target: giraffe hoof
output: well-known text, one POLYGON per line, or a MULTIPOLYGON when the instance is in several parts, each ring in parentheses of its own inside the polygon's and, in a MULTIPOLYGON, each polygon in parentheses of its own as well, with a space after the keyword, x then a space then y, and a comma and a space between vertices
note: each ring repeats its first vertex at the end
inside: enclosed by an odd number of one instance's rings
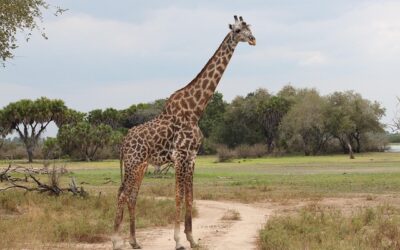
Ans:
POLYGON ((200 247, 199 244, 195 243, 191 243, 190 245, 192 249, 198 249, 200 247))
POLYGON ((185 247, 183 246, 179 246, 181 247, 177 247, 176 250, 185 250, 185 247))
POLYGON ((122 250, 124 247, 124 243, 122 239, 118 237, 113 237, 112 240, 113 246, 113 250, 122 250))
POLYGON ((141 245, 140 245, 136 242, 130 242, 129 244, 131 245, 132 249, 141 249, 142 248, 141 245))

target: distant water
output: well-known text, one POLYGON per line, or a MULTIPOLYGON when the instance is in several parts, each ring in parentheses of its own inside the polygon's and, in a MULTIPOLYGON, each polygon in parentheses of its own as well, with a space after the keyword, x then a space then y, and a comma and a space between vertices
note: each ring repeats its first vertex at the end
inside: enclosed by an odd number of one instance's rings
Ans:
POLYGON ((389 144, 389 148, 390 147, 387 151, 388 152, 399 152, 400 154, 400 144, 389 144))

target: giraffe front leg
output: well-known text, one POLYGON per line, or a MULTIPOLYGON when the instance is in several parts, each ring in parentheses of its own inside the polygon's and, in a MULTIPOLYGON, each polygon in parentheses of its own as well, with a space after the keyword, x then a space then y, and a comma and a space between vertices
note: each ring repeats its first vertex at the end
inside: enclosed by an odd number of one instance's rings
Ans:
POLYGON ((174 239, 176 243, 176 245, 175 249, 178 250, 184 250, 185 248, 180 242, 180 223, 181 207, 184 195, 184 189, 185 191, 184 182, 184 168, 183 168, 181 163, 177 163, 175 167, 176 183, 176 209, 175 220, 174 235, 174 239))
POLYGON ((186 173, 185 180, 185 206, 186 204, 185 211, 185 232, 187 240, 191 243, 190 244, 191 248, 195 248, 199 245, 194 241, 192 233, 192 217, 193 195, 193 179, 194 161, 190 163, 190 167, 188 169, 186 173))

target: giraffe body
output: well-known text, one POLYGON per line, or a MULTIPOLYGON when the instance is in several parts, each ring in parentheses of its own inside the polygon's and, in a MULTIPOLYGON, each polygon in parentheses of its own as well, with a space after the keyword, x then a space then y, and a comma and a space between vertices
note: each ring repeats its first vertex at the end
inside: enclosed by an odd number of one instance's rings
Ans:
POLYGON ((168 163, 173 163, 175 168, 176 209, 175 214, 175 230, 174 237, 176 244, 176 249, 184 249, 180 242, 179 235, 181 206, 185 201, 185 229, 186 237, 192 248, 196 246, 192 233, 193 178, 195 159, 203 137, 199 127, 198 122, 217 86, 238 42, 246 42, 255 46, 255 40, 247 24, 235 16, 235 24, 230 25, 231 30, 225 38, 215 53, 197 76, 188 85, 172 94, 168 100, 162 113, 150 121, 130 129, 123 142, 121 149, 121 160, 125 169, 123 180, 118 193, 117 213, 114 224, 115 235, 113 239, 114 249, 121 249, 121 239, 118 235, 123 215, 123 206, 127 202, 130 216, 130 243, 133 248, 141 248, 136 240, 135 229, 135 208, 138 192, 148 164, 161 165, 168 163))

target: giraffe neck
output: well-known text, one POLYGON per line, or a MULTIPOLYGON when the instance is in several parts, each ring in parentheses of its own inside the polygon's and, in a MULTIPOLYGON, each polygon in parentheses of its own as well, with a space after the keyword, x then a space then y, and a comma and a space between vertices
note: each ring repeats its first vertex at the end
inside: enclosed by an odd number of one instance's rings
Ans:
POLYGON ((230 60, 232 56, 237 43, 233 38, 233 33, 230 31, 214 54, 200 72, 188 85, 172 94, 168 100, 163 113, 176 116, 182 116, 193 122, 198 122, 213 94, 230 60))

